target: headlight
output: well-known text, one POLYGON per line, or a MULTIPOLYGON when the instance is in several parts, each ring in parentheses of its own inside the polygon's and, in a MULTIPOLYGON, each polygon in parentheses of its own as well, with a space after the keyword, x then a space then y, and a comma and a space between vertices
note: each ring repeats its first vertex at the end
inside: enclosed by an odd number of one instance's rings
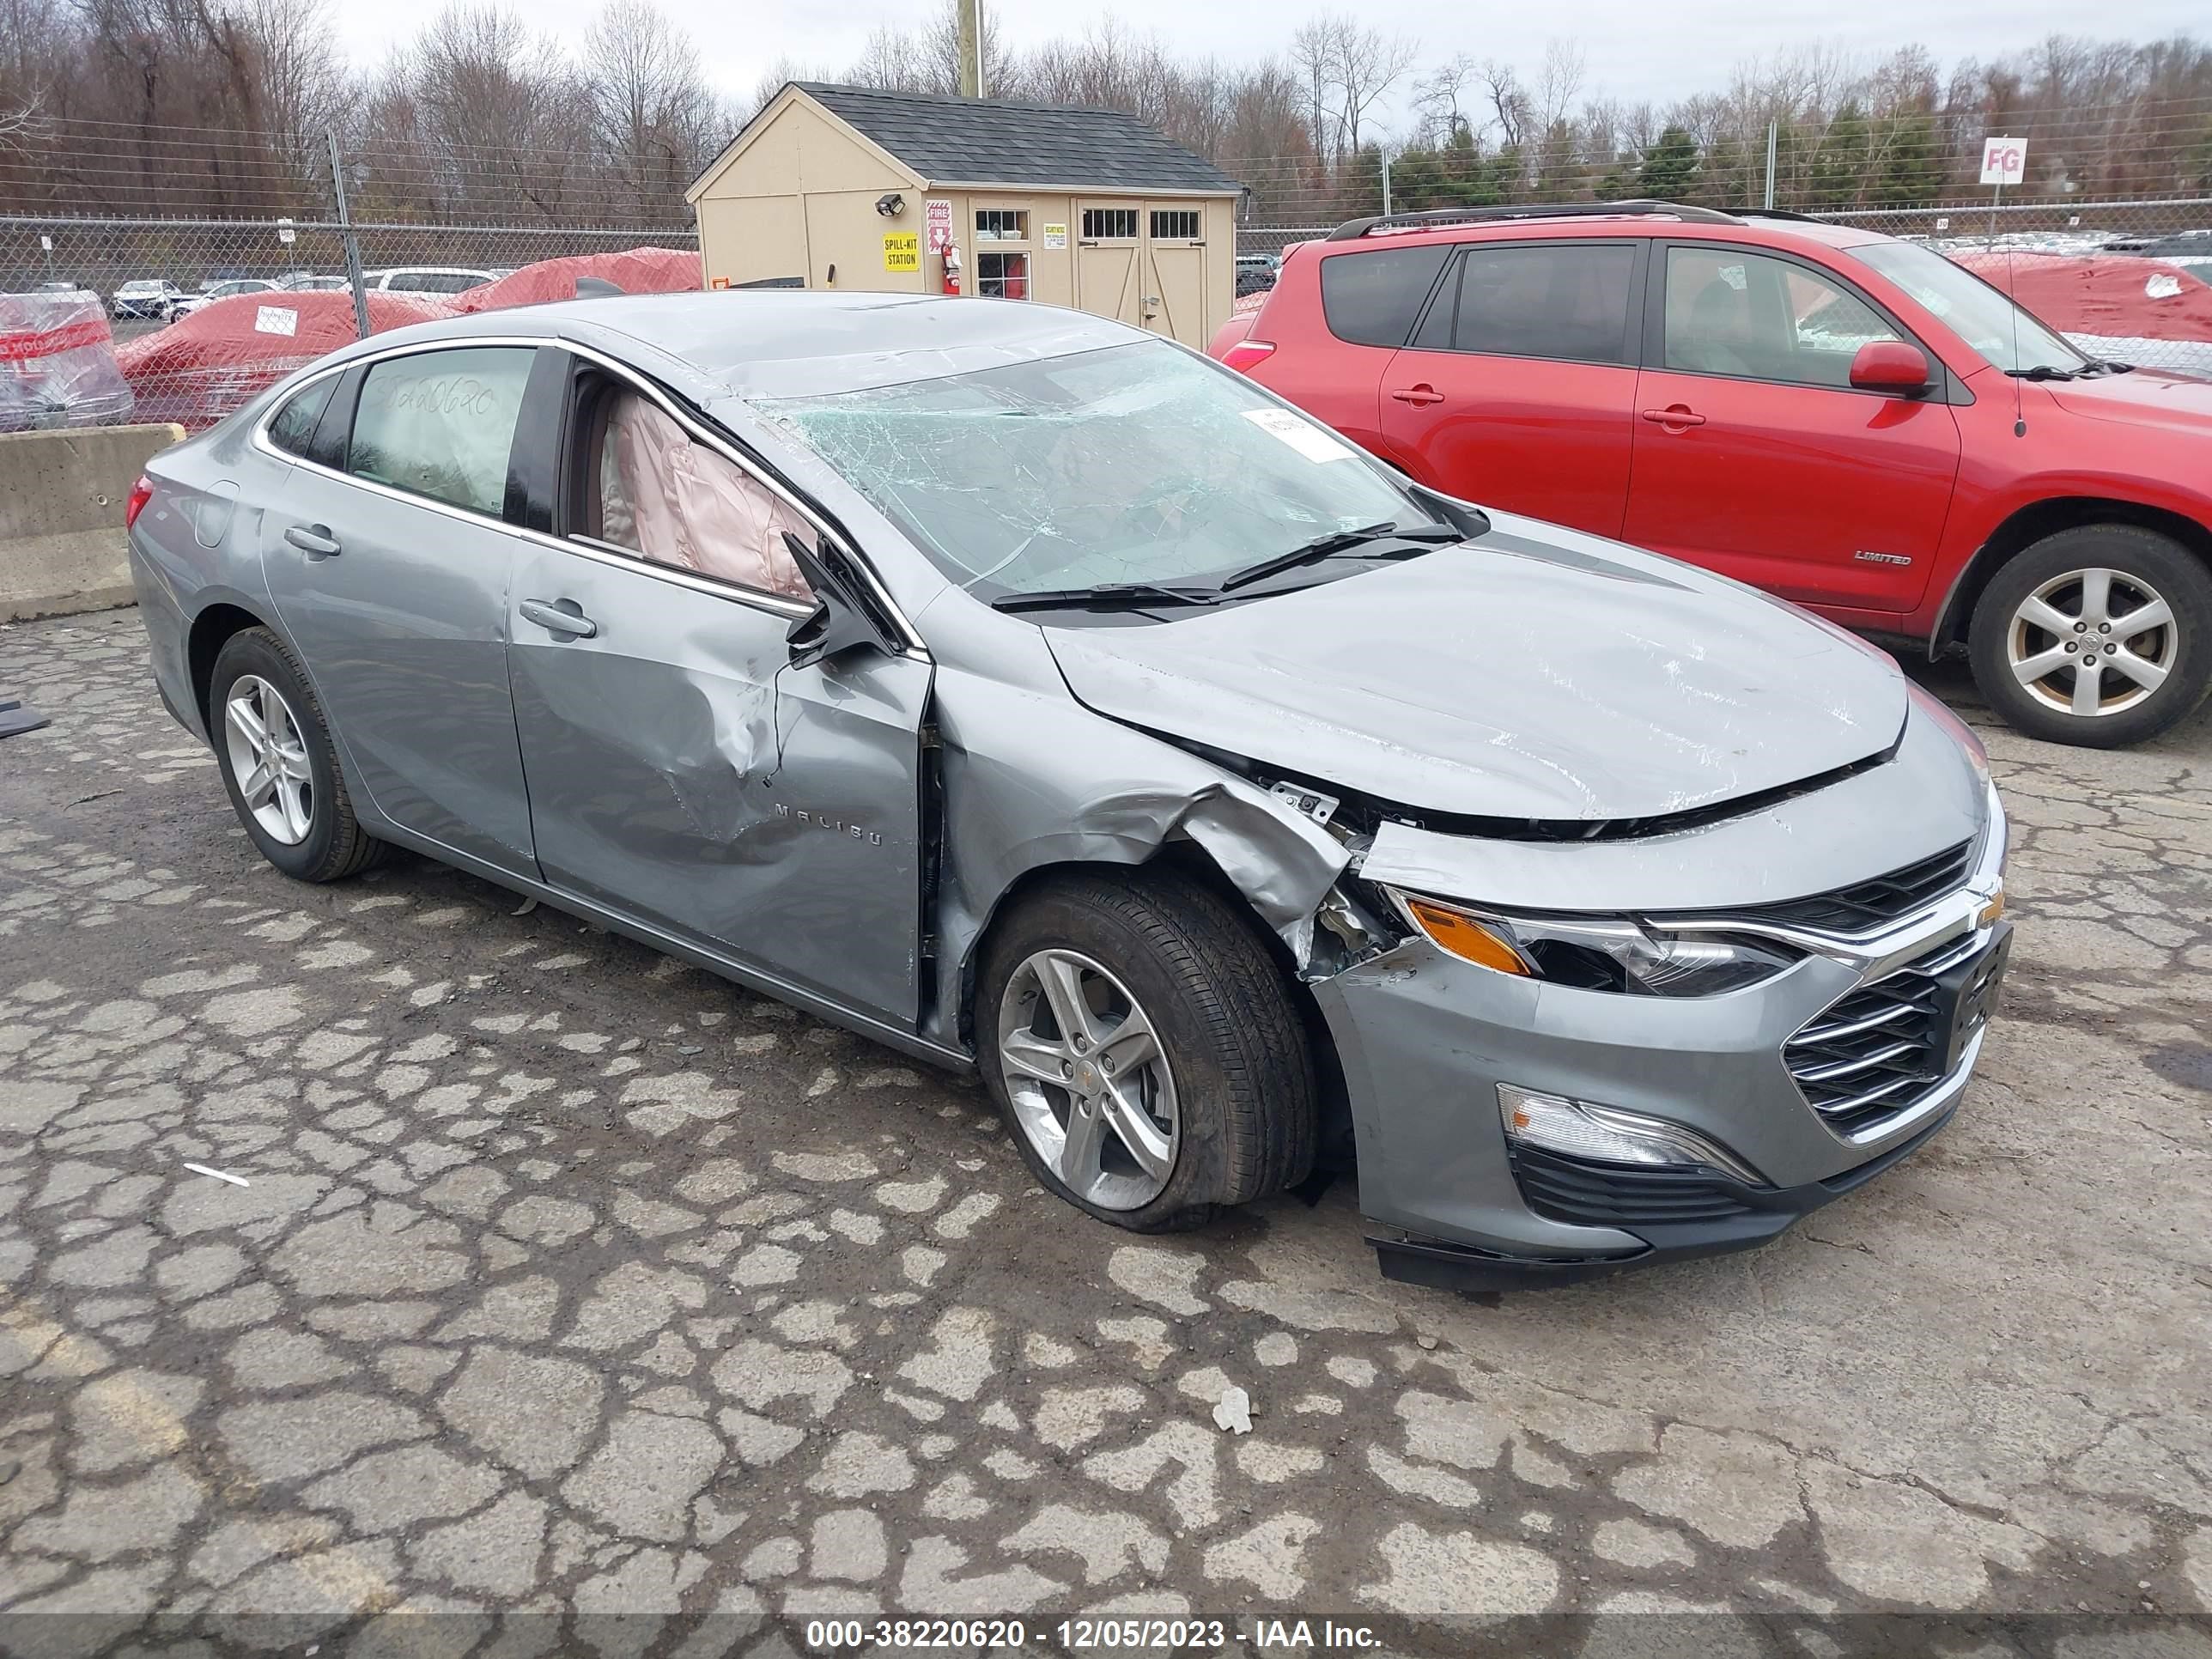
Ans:
POLYGON ((1986 748, 1978 734, 1939 698, 1917 684, 1907 683, 1908 697, 1912 705, 1958 744, 1972 768, 1986 786, 1991 779, 1986 748))
POLYGON ((1406 920, 1446 952, 1496 971, 1579 988, 1650 996, 1695 997, 1717 994, 1759 982, 1784 970, 1802 955, 1779 943, 1736 935, 1650 931, 1627 917, 1516 917, 1448 904, 1435 899, 1390 890, 1406 920))

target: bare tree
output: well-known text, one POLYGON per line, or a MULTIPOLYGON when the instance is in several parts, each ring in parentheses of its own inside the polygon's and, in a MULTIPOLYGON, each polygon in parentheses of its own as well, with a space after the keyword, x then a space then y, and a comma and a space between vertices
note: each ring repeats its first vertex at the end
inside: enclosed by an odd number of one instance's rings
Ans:
POLYGON ((605 163, 625 185, 672 207, 706 156, 716 104, 702 76, 698 50, 649 0, 610 0, 584 35, 583 74, 596 143, 605 163))
POLYGON ((1462 52, 1446 60, 1415 83, 1415 102, 1430 125, 1446 143, 1455 142, 1462 132, 1472 137, 1473 123, 1462 107, 1479 83, 1479 70, 1470 55, 1462 52))
POLYGON ((1494 59, 1486 61, 1476 72, 1481 89, 1489 100, 1502 145, 1510 148, 1520 148, 1534 120, 1530 98, 1512 64, 1494 59))

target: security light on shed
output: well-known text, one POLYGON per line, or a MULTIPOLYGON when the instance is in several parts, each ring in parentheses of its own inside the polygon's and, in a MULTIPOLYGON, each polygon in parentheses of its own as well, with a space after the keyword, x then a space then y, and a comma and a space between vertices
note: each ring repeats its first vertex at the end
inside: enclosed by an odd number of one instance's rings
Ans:
POLYGON ((896 216, 902 212, 904 205, 902 195, 897 192, 889 192, 877 198, 874 208, 879 215, 887 218, 896 216))

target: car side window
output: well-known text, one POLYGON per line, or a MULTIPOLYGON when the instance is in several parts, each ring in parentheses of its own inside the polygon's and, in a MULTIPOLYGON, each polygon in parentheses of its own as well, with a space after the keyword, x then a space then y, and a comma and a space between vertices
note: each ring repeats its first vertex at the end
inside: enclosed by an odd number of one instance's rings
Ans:
POLYGON ((1320 282, 1325 321, 1331 333, 1351 343, 1401 348, 1451 248, 1447 243, 1431 246, 1331 254, 1321 258, 1320 282))
POLYGON ((294 456, 307 456, 321 414, 326 409, 342 376, 330 373, 290 398, 268 424, 268 439, 277 448, 294 456))
POLYGON ((786 531, 811 541, 816 532, 808 522, 757 479, 701 443, 649 398, 611 385, 595 400, 581 459, 587 483, 582 532, 595 540, 632 552, 645 560, 793 599, 806 599, 811 592, 783 539, 786 531))
POLYGON ((529 347, 478 347, 424 351, 373 364, 362 383, 348 452, 347 471, 358 477, 497 518, 505 504, 510 450, 536 352, 529 347))
POLYGON ((1476 245, 1462 252, 1456 272, 1425 318, 1415 345, 1419 348, 1605 364, 1626 364, 1635 250, 1626 243, 1609 245, 1476 245))
POLYGON ((1850 363, 1861 345, 1900 337, 1877 313, 1840 284, 1800 264, 1737 248, 1675 246, 1668 251, 1664 325, 1664 363, 1668 368, 1839 389, 1849 388, 1850 363))

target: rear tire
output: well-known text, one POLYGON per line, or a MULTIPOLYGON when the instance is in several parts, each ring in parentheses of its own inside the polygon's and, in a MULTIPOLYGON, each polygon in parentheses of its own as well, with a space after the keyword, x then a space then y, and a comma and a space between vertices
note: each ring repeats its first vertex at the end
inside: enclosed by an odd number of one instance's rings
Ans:
POLYGON ((337 763, 333 739, 304 668, 280 638, 264 627, 233 634, 218 653, 211 675, 208 712, 210 736, 228 793, 248 836, 271 866, 298 880, 323 884, 352 876, 380 860, 386 846, 364 831, 355 815, 337 763))
POLYGON ((1309 1042, 1278 965, 1254 922, 1212 890, 1180 872, 1146 869, 1073 872, 1027 895, 995 924, 979 966, 975 1018, 981 1073, 1031 1169, 1046 1188, 1092 1216, 1138 1233, 1181 1231, 1204 1224, 1217 1208, 1251 1202, 1304 1178, 1313 1164, 1317 1120, 1316 1088, 1309 1042), (1103 1065, 1115 1054, 1146 1054, 1145 1027, 1157 1042, 1157 1070, 1103 1065), (1072 987, 1088 1004, 1069 1021, 1057 1013, 1072 987))
POLYGON ((2068 744, 2108 748, 2138 743, 2169 728, 2197 708, 2212 689, 2212 571, 2191 551, 2163 535, 2130 525, 2096 525, 2060 532, 2029 546, 1996 571, 1976 604, 1968 639, 1973 673, 1984 696, 2008 725, 2028 736, 2068 744))

